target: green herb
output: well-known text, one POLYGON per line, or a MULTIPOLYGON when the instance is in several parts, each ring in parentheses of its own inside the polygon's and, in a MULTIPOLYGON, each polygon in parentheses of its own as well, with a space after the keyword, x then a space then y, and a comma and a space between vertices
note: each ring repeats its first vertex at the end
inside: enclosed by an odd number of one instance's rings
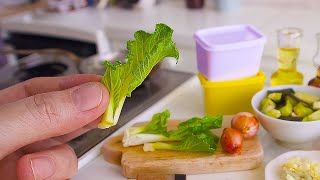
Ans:
POLYGON ((109 62, 104 63, 107 69, 105 75, 103 76, 102 83, 106 86, 109 91, 110 97, 109 104, 106 111, 103 116, 101 121, 98 126, 100 128, 107 128, 117 124, 126 97, 130 97, 133 90, 142 84, 142 83, 151 71, 154 66, 163 59, 167 57, 179 58, 179 53, 175 44, 172 40, 173 29, 164 24, 157 24, 154 33, 151 34, 141 30, 134 33, 135 40, 129 41, 127 43, 127 48, 129 52, 126 57, 128 62, 123 64, 120 61, 113 64, 109 62))
POLYGON ((223 119, 221 115, 216 115, 218 116, 206 116, 202 118, 195 117, 188 120, 179 124, 178 127, 178 129, 170 132, 170 139, 176 140, 180 140, 184 139, 190 135, 191 134, 199 134, 203 132, 205 132, 211 129, 214 129, 221 128, 223 119))
POLYGON ((167 137, 169 136, 167 129, 167 123, 170 116, 170 112, 166 109, 164 112, 153 115, 152 119, 149 123, 144 126, 132 127, 127 128, 124 134, 123 143, 123 147, 139 145, 148 142, 162 141, 166 141, 171 140, 167 137))

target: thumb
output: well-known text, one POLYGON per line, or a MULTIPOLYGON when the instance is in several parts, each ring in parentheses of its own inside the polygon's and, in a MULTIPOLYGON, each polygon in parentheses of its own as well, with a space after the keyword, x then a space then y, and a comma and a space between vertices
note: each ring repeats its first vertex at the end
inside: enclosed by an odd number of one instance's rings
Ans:
POLYGON ((29 180, 33 180, 56 179, 69 179, 76 174, 78 165, 78 160, 72 148, 65 144, 53 147, 44 151, 34 153, 25 155, 17 161, 17 165, 16 168, 18 179, 29 180))
POLYGON ((97 119, 105 110, 107 106, 109 98, 109 94, 102 84, 97 82, 92 82, 61 91, 39 94, 8 104, 0 106, 0 136, 1 134, 0 145, 1 149, 0 154, 0 159, 19 148, 31 143, 53 137, 62 135, 73 131, 97 119))

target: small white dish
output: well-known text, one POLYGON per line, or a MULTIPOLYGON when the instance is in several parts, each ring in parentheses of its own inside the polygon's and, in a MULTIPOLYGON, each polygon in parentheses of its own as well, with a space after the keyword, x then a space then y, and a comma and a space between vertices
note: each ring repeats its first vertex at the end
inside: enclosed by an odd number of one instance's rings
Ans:
POLYGON ((285 153, 277 157, 268 163, 265 169, 265 180, 281 180, 281 174, 282 170, 281 167, 285 162, 287 160, 291 158, 298 157, 303 158, 307 158, 314 161, 320 162, 320 151, 291 151, 286 153, 285 153))

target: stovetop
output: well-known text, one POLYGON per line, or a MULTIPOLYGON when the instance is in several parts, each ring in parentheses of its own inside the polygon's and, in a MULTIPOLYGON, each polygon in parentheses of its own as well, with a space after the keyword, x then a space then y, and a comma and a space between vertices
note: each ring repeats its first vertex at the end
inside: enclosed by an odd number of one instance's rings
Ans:
POLYGON ((148 77, 141 86, 134 90, 131 97, 126 99, 123 109, 121 113, 119 121, 116 126, 106 129, 94 129, 72 140, 68 143, 74 150, 77 156, 80 157, 107 137, 117 130, 136 116, 142 112, 162 98, 184 82, 193 76, 191 73, 179 72, 164 69, 160 69, 148 76, 148 77))

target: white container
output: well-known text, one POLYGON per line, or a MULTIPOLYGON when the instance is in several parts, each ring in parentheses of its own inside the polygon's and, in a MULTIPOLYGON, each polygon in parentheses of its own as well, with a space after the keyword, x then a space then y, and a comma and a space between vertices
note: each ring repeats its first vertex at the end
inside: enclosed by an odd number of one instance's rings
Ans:
POLYGON ((254 76, 258 74, 260 67, 261 57, 266 39, 264 35, 250 25, 234 25, 232 26, 227 26, 205 29, 195 32, 194 39, 196 43, 197 63, 199 72, 203 75, 210 81, 222 81, 239 79, 254 76))
POLYGON ((320 162, 320 151, 289 151, 277 157, 268 163, 265 169, 265 180, 277 180, 282 178, 281 174, 283 173, 281 170, 282 165, 289 159, 299 157, 305 159, 303 158, 309 159, 316 162, 320 162))

